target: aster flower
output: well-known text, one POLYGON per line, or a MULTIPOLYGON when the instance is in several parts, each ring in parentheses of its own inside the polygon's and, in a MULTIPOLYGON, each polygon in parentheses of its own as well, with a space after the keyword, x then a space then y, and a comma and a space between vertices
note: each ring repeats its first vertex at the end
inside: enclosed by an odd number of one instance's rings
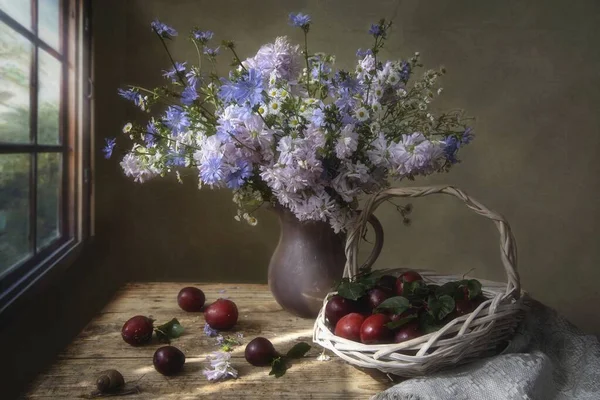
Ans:
POLYGON ((132 153, 127 153, 120 164, 126 176, 132 177, 135 182, 142 183, 160 174, 161 171, 155 166, 156 158, 160 157, 160 154, 154 156, 155 159, 147 158, 148 159, 143 159, 139 156, 132 153))
POLYGON ((196 40, 203 44, 205 44, 210 40, 213 38, 214 33, 211 31, 206 31, 194 30, 192 33, 192 37, 196 40))
POLYGON ((203 373, 209 381, 214 381, 224 379, 231 377, 236 379, 239 373, 232 367, 230 362, 231 354, 227 352, 212 352, 207 358, 207 360, 210 364, 210 368, 205 368, 203 373))
POLYGON ((165 39, 169 39, 178 35, 177 31, 173 28, 161 22, 157 19, 155 19, 151 24, 152 29, 160 36, 165 39))
POLYGON ((308 27, 311 21, 311 17, 308 15, 300 13, 290 13, 289 16, 289 24, 295 27, 299 27, 305 29, 308 27))
POLYGON ((112 155, 113 150, 116 144, 116 138, 106 138, 105 141, 105 147, 103 148, 104 158, 109 159, 112 155))
POLYGON ((209 336, 210 337, 214 337, 218 335, 218 331, 215 329, 211 328, 209 324, 207 323, 205 323, 203 331, 204 331, 205 335, 209 336))
POLYGON ((369 117, 369 113, 367 109, 363 107, 361 107, 355 111, 354 115, 358 121, 362 122, 366 121, 369 117))
POLYGON ((297 45, 291 45, 286 37, 277 37, 274 43, 270 43, 263 46, 259 49, 255 56, 244 61, 243 64, 246 69, 258 69, 263 77, 269 77, 273 84, 279 80, 287 81, 291 85, 296 85, 302 69, 303 58, 297 45))
POLYGON ((132 123, 127 123, 127 125, 126 123, 122 129, 123 133, 129 133, 131 130, 133 126, 132 123))

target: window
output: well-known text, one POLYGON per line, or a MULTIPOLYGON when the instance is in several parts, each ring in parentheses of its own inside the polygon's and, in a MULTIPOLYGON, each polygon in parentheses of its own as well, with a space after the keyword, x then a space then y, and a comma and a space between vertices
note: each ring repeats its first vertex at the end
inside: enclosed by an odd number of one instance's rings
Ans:
POLYGON ((0 0, 0 311, 10 304, 16 297, 52 267, 79 247, 89 230, 89 123, 89 99, 83 93, 88 87, 89 56, 86 43, 90 43, 85 1, 77 0, 0 0))

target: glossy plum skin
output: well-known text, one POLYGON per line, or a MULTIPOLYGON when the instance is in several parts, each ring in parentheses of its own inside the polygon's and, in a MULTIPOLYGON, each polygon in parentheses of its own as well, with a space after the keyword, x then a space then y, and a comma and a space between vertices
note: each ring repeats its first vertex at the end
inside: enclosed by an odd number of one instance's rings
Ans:
POLYGON ((206 323, 213 329, 222 330, 227 330, 232 328, 237 323, 238 317, 238 310, 236 304, 230 300, 226 299, 219 299, 207 307, 204 313, 206 323))
POLYGON ((123 325, 121 333, 124 341, 133 346, 137 346, 142 345, 151 341, 153 332, 153 322, 150 318, 139 315, 131 318, 123 325))
POLYGON ((408 283, 423 280, 423 279, 420 274, 415 271, 406 271, 397 278, 395 290, 397 295, 400 296, 403 294, 403 287, 405 282, 408 283))
POLYGON ((197 312, 201 311, 205 303, 205 294, 199 289, 195 287, 185 287, 181 289, 177 297, 177 302, 180 308, 187 312, 197 312))
POLYGON ((369 291, 367 296, 369 307, 373 309, 377 308, 381 303, 392 296, 393 292, 382 287, 375 287, 369 291))
POLYGON ((422 333, 419 329, 418 322, 414 321, 415 322, 410 322, 402 326, 395 332, 394 339, 394 343, 401 343, 418 337, 422 335, 422 333))
POLYGON ((353 341, 360 342, 360 332, 363 321, 364 323, 365 317, 358 313, 350 313, 339 320, 336 325, 335 330, 335 335, 353 341))
POLYGON ((455 311, 457 316, 460 316, 468 314, 474 311, 475 309, 478 305, 475 301, 466 299, 468 300, 457 300, 455 303, 455 311))
POLYGON ((278 354, 273 345, 269 340, 263 337, 257 337, 247 344, 245 351, 245 358, 251 365, 258 366, 266 366, 271 364, 272 360, 278 356, 278 354))
POLYGON ((388 315, 382 314, 375 314, 365 319, 360 329, 360 341, 365 344, 371 344, 390 343, 394 333, 387 327, 385 325, 391 321, 388 315))
POLYGON ((185 357, 184 353, 174 346, 163 346, 156 350, 153 357, 153 365, 158 372, 164 375, 173 375, 180 372, 185 362, 185 357))
POLYGON ((357 302, 343 297, 338 295, 334 295, 327 303, 325 310, 325 316, 330 323, 335 326, 340 319, 346 315, 355 312, 359 312, 359 306, 357 302))

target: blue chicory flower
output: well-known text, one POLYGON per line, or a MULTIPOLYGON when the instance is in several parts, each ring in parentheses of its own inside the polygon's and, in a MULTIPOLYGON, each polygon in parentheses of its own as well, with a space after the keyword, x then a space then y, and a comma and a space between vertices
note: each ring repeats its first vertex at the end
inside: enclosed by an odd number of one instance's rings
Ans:
POLYGON ((206 47, 203 51, 204 54, 210 57, 215 57, 219 54, 220 50, 220 47, 214 48, 210 48, 206 47))
POLYGON ((403 61, 401 65, 400 74, 400 78, 402 81, 406 82, 409 80, 411 72, 411 67, 409 63, 405 61, 403 61))
POLYGON ((181 133, 187 130, 191 123, 188 116, 187 112, 178 106, 169 106, 167 110, 163 119, 164 124, 169 128, 174 136, 176 136, 181 133))
POLYGON ((147 147, 151 147, 155 144, 158 133, 155 123, 153 121, 149 121, 146 128, 146 133, 144 136, 144 140, 146 144, 147 147))
POLYGON ((372 50, 370 49, 363 50, 359 48, 356 53, 356 56, 359 58, 364 58, 368 55, 372 55, 372 50))
POLYGON ((118 89, 118 93, 119 95, 127 100, 131 101, 137 106, 143 109, 144 107, 144 99, 142 95, 135 89, 130 88, 130 89, 125 90, 121 89, 118 89))
POLYGON ((248 161, 241 159, 243 160, 237 160, 235 169, 227 176, 227 187, 234 189, 238 189, 244 184, 246 179, 252 175, 252 165, 248 161))
POLYGON ((109 159, 112 155, 113 150, 116 144, 116 138, 106 138, 105 141, 105 146, 102 150, 106 159, 109 159))
POLYGON ((170 79, 172 82, 176 82, 179 78, 179 74, 183 73, 186 69, 186 62, 180 63, 175 61, 175 65, 169 70, 163 72, 163 76, 166 78, 170 79))
POLYGON ((167 154, 167 160, 165 163, 166 166, 173 167, 184 167, 186 164, 185 154, 180 153, 173 151, 172 151, 167 154))
POLYGON ((200 78, 198 71, 194 68, 192 68, 185 75, 188 86, 196 87, 198 82, 200 78))
POLYGON ((205 44, 210 40, 213 38, 214 33, 211 31, 206 31, 194 30, 192 33, 193 38, 201 43, 205 44))
POLYGON ((169 39, 170 38, 178 35, 177 31, 173 28, 161 22, 157 19, 155 19, 151 24, 152 29, 159 35, 163 38, 169 39))
POLYGON ((214 155, 201 164, 200 169, 200 177, 203 182, 209 185, 213 185, 217 184, 223 180, 224 176, 224 170, 221 155, 214 155))
POLYGON ((381 25, 379 24, 371 24, 371 26, 368 33, 376 37, 382 36, 384 32, 381 25))
POLYGON ((191 105, 195 100, 199 98, 199 96, 194 86, 188 86, 182 91, 181 96, 181 102, 185 105, 191 105))
POLYGON ((223 84, 219 91, 219 97, 226 102, 236 102, 241 105, 244 105, 247 101, 251 107, 261 102, 262 100, 263 84, 261 72, 256 69, 250 68, 246 74, 241 79, 236 82, 232 82, 224 79, 222 80, 223 84))
POLYGON ((204 332, 207 336, 212 337, 214 337, 218 335, 218 331, 215 329, 211 328, 209 324, 207 323, 205 323, 204 328, 204 332))
POLYGON ((300 13, 294 14, 296 13, 290 13, 289 16, 290 25, 297 27, 304 28, 305 28, 309 25, 311 21, 311 17, 308 15, 300 13))

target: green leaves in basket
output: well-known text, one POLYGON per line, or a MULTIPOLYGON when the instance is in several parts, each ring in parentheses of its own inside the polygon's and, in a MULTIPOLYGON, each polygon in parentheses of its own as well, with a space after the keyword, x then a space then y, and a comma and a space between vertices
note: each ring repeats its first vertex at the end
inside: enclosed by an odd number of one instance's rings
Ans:
POLYGON ((403 290, 402 294, 409 299, 412 304, 414 302, 419 303, 423 301, 427 298, 430 293, 430 289, 424 281, 420 281, 406 282, 403 285, 403 290))
POLYGON ((178 338, 183 333, 184 329, 183 327, 175 317, 173 319, 166 323, 155 328, 156 335, 160 342, 170 343, 170 339, 178 338))
POLYGON ((343 282, 337 287, 338 294, 343 297, 352 300, 357 300, 365 294, 367 290, 366 286, 358 282, 349 282, 351 281, 343 282))
POLYGON ((343 278, 341 282, 334 287, 340 296, 352 300, 357 300, 368 292, 367 291, 376 286, 380 278, 388 272, 385 270, 372 271, 370 267, 361 267, 357 275, 351 279, 347 278, 343 278))
POLYGON ((429 296, 427 304, 429 314, 439 321, 443 320, 443 319, 453 311, 455 307, 455 302, 454 298, 449 295, 442 295, 438 297, 431 295, 433 296, 429 296))
POLYGON ((428 334, 437 331, 442 328, 445 324, 437 320, 435 317, 428 313, 421 313, 419 317, 419 325, 420 329, 424 334, 428 334))
POLYGON ((452 297, 456 300, 462 300, 466 298, 470 300, 475 298, 479 296, 482 292, 482 286, 480 282, 476 279, 472 279, 466 280, 467 279, 463 280, 451 282, 446 283, 435 290, 435 294, 438 298, 443 295, 447 295, 452 297))
POLYGON ((287 358, 296 359, 301 358, 310 350, 311 346, 308 344, 304 342, 300 342, 295 345, 287 352, 286 356, 287 358))
POLYGON ((400 314, 406 311, 410 307, 410 303, 408 299, 404 297, 400 296, 396 296, 387 299, 382 302, 375 310, 376 312, 380 312, 384 310, 389 311, 394 314, 400 314))
POLYGON ((480 282, 479 281, 474 279, 471 279, 466 281, 466 285, 468 292, 468 297, 470 300, 475 298, 479 296, 482 292, 482 286, 480 282))
POLYGON ((411 314, 404 318, 394 321, 390 322, 385 325, 388 329, 394 330, 406 324, 407 323, 412 321, 418 318, 417 314, 411 314))

